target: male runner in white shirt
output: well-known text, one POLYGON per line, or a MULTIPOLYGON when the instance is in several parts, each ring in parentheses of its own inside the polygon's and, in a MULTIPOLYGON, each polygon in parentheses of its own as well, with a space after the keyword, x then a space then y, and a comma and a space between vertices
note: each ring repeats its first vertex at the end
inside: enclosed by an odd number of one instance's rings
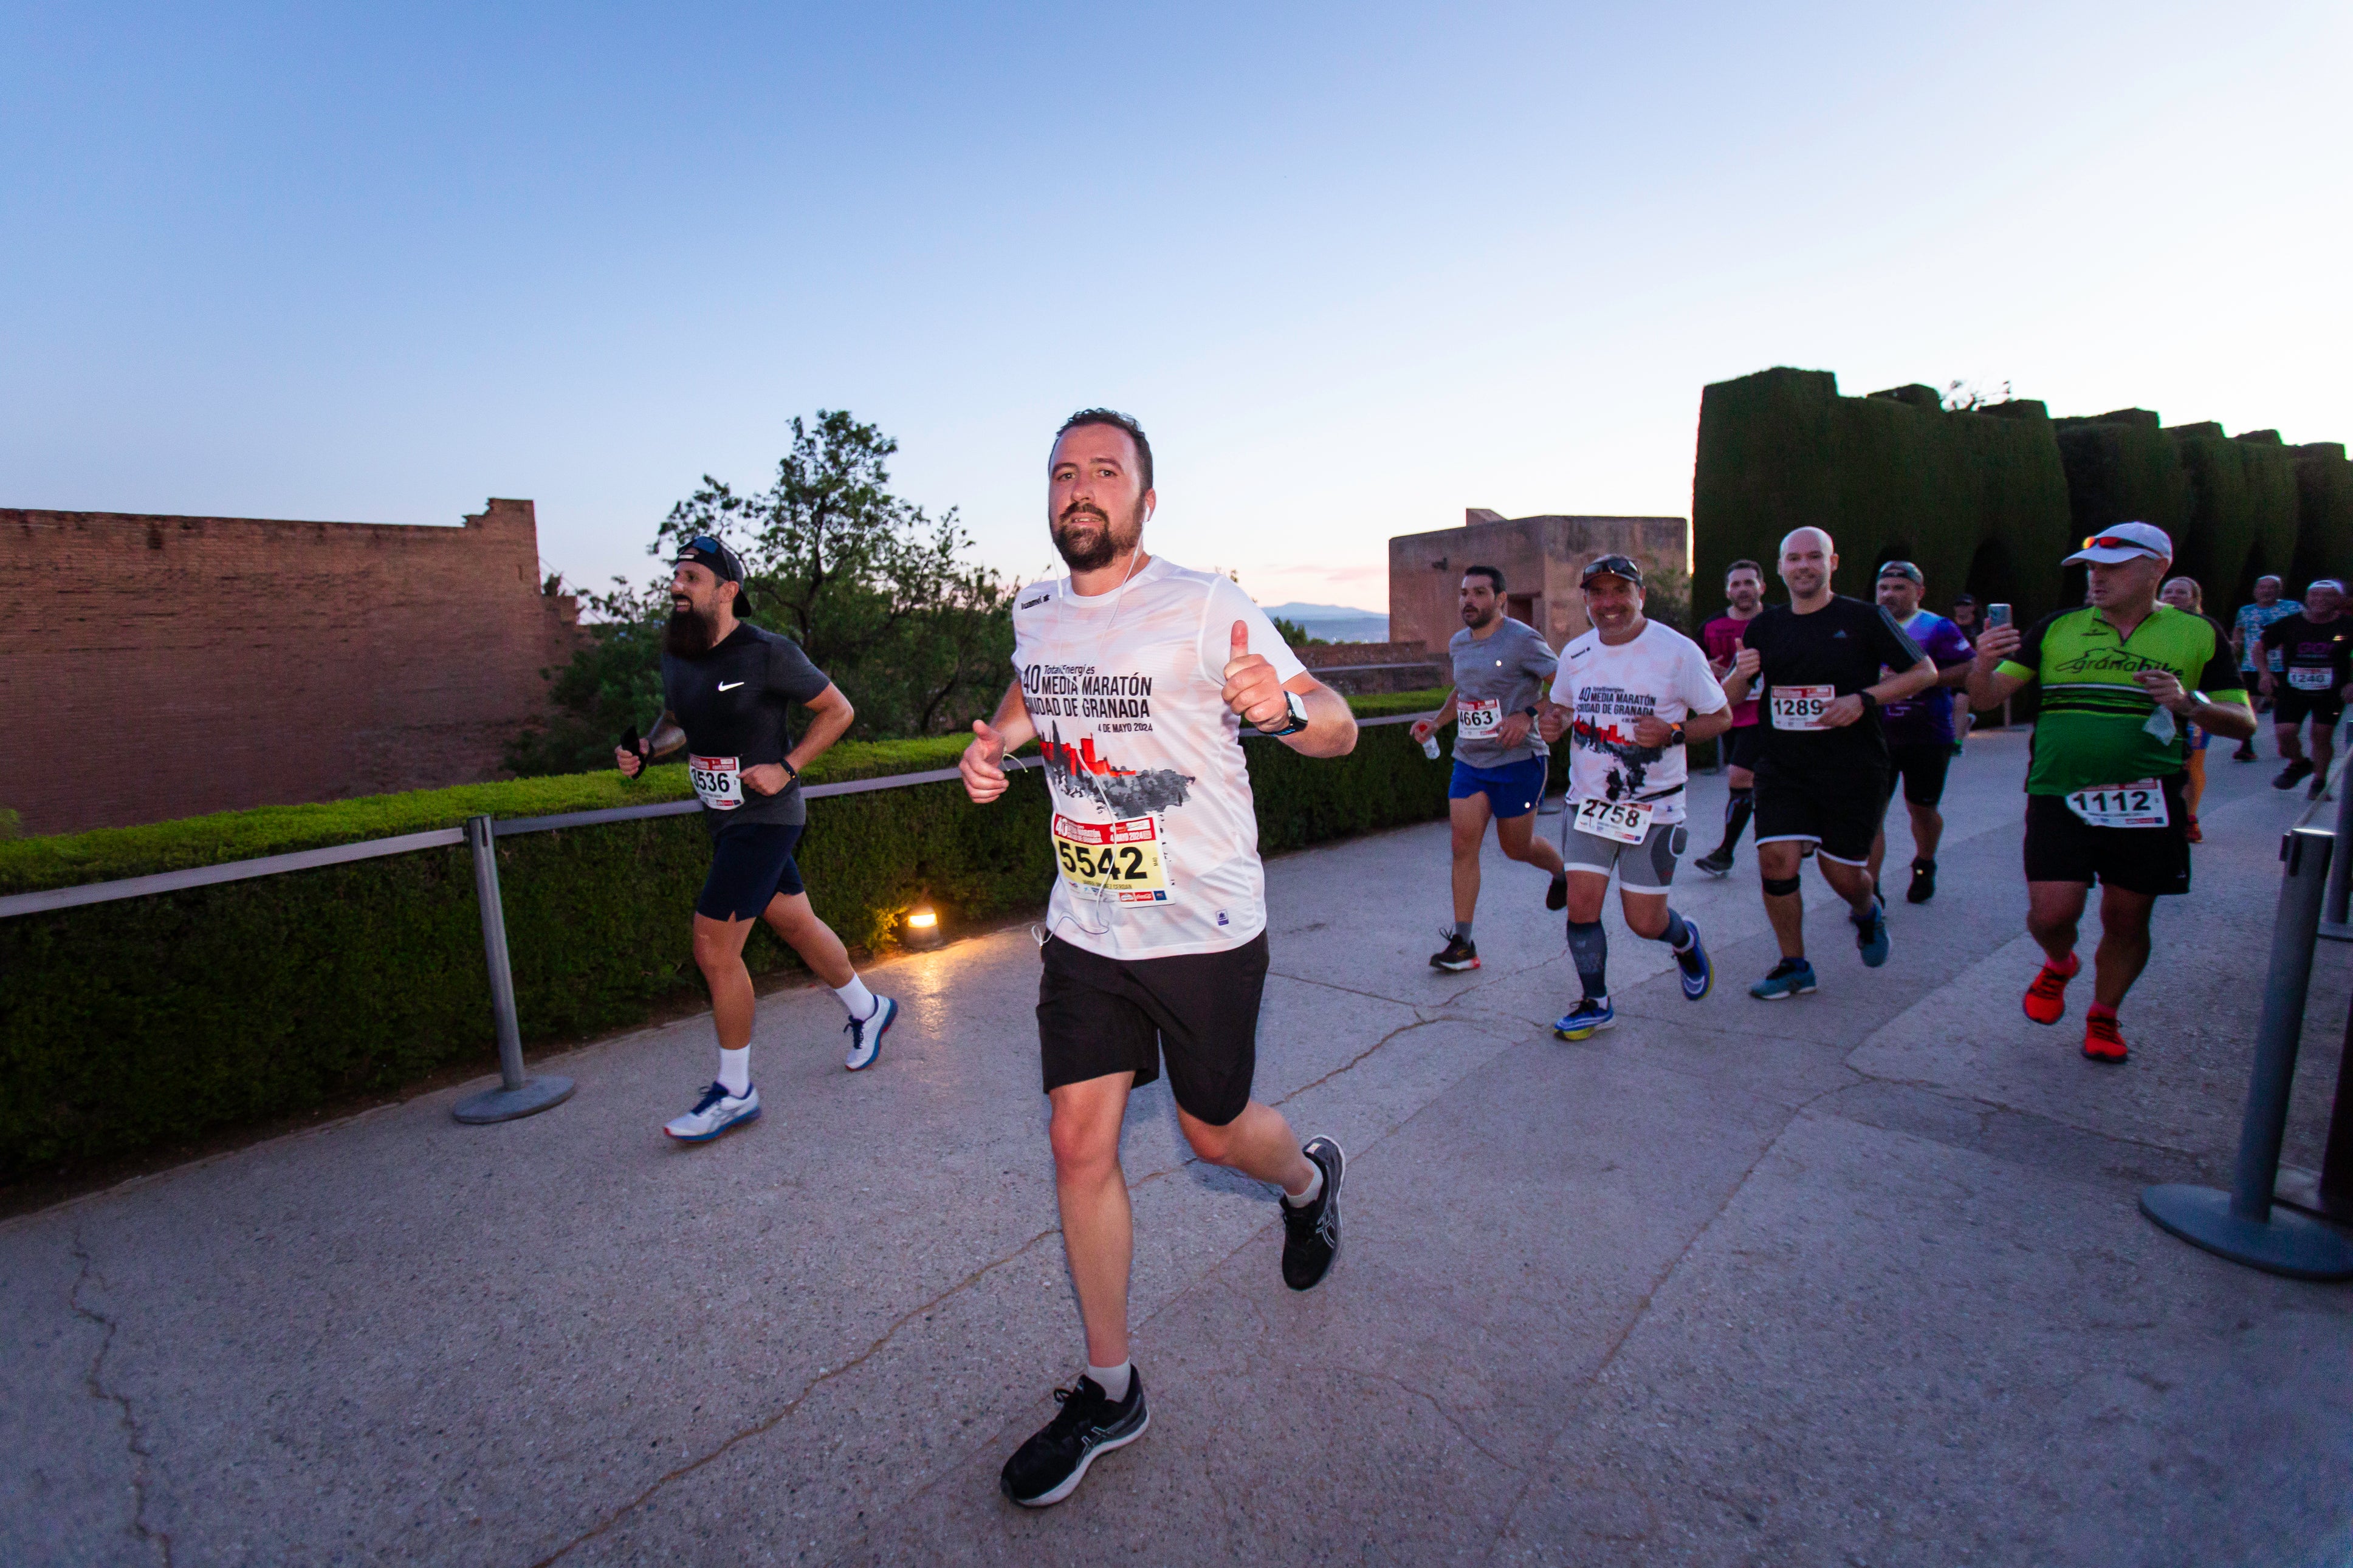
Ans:
POLYGON ((1155 504, 1150 445, 1132 417, 1091 408, 1064 422, 1050 459, 1049 523, 1070 577, 1023 588, 1014 605, 1017 676, 991 722, 978 722, 960 765, 970 797, 984 804, 1006 793, 1005 753, 1039 738, 1051 798, 1050 840, 1059 873, 1049 908, 1038 1016, 1060 1216, 1088 1346, 1086 1373, 1057 1395, 1062 1410, 1007 1461, 1000 1485, 1016 1503, 1045 1507, 1070 1495, 1097 1455, 1135 1440, 1149 1424, 1141 1379, 1130 1359, 1126 1296, 1133 1247, 1131 1206, 1117 1152, 1129 1089, 1157 1078, 1164 1056, 1181 1128, 1198 1155, 1282 1189, 1284 1282, 1301 1290, 1319 1283, 1337 1249, 1343 1151, 1327 1137, 1301 1145, 1281 1113, 1250 1099, 1259 1004, 1269 961, 1254 806, 1239 735, 1242 721, 1307 756, 1339 756, 1354 749, 1357 724, 1345 701, 1307 675, 1261 610, 1227 577, 1179 568, 1142 550, 1141 532, 1155 504))

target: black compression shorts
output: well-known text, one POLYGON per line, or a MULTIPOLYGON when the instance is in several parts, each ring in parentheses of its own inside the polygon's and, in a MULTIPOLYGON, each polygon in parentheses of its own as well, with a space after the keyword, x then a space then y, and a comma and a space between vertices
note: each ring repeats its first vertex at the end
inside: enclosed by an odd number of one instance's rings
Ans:
POLYGON ((1905 799, 1911 804, 1932 808, 1940 803, 1955 749, 1950 742, 1894 744, 1889 747, 1894 781, 1901 781, 1905 799))
POLYGON ((2308 717, 2331 727, 2342 719, 2345 704, 2338 689, 2309 692, 2296 690, 2284 685, 2276 690, 2274 723, 2280 726, 2297 727, 2308 717))
POLYGON ((1860 766, 1843 775, 1798 775, 1774 768, 1767 760, 1756 772, 1755 807, 1755 841, 1759 847, 1778 840, 1813 841, 1822 858, 1852 865, 1865 865, 1887 802, 1887 780, 1883 773, 1860 766))
POLYGON ((794 856, 803 826, 753 822, 722 826, 712 833, 712 859, 704 886, 695 903, 695 913, 721 921, 758 918, 776 895, 794 896, 806 890, 794 856))
POLYGON ((1155 1080, 1165 1054, 1172 1095, 1180 1108, 1205 1124, 1226 1126, 1249 1104, 1255 1063, 1255 1034, 1270 953, 1263 931, 1249 942, 1223 952, 1134 960, 1112 960, 1055 937, 1043 945, 1038 1016, 1045 1091, 1122 1071, 1133 1071, 1135 1088, 1155 1080))
POLYGON ((2024 873, 2029 881, 2090 883, 2095 879, 2105 886, 2150 896, 2186 894, 2190 883, 2190 851, 2187 837, 2188 814, 2180 774, 2161 781, 2169 818, 2167 827, 2098 827, 2081 821, 2060 796, 2034 795, 2028 797, 2024 847, 2024 873))
POLYGON ((1735 728, 1725 732, 1721 738, 1725 765, 1754 771, 1763 755, 1766 728, 1761 722, 1735 728))

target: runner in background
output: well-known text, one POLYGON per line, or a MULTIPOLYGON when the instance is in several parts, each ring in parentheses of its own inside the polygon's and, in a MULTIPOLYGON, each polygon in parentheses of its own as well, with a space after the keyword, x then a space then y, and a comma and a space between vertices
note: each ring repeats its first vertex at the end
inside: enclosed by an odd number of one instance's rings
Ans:
POLYGON ((2331 578, 2312 583, 2300 612, 2274 621, 2261 635, 2262 646, 2277 663, 2261 674, 2262 691, 2274 700, 2274 733, 2286 767, 2273 780, 2274 789, 2288 790, 2310 775, 2309 799, 2322 795, 2333 753, 2334 734, 2353 684, 2353 619, 2339 613, 2345 597, 2342 584, 2331 578), (2306 718, 2311 720, 2311 757, 2305 756, 2298 733, 2306 718))
MULTIPOLYGON (((1974 596, 1966 593, 1956 596, 1947 617, 1969 645, 1973 654, 1978 637, 1983 628, 1979 608, 1974 596)), ((1974 727, 1974 711, 1964 695, 1954 706, 1954 719, 1957 742, 1964 742, 1974 727)))
POLYGON ((719 1048, 719 1074, 689 1112, 668 1122, 664 1132, 681 1142, 703 1142, 760 1117, 762 1107, 749 1071, 755 995, 742 953, 754 920, 763 920, 837 995, 849 1014, 847 1067, 855 1071, 871 1065, 899 1010, 896 1002, 868 991, 838 935, 812 911, 794 854, 807 818, 799 772, 839 738, 855 718, 851 704, 792 640, 737 619, 744 600, 743 568, 733 552, 712 536, 699 536, 684 544, 673 565, 672 606, 661 662, 666 710, 651 736, 615 751, 616 764, 627 777, 637 777, 650 758, 683 747, 712 845, 712 864, 692 917, 692 952, 710 991, 719 1048), (789 709, 805 704, 814 716, 797 745, 790 734, 789 709))
POLYGON ((1645 619, 1642 572, 1630 557, 1610 553, 1585 565, 1580 584, 1592 629, 1567 643, 1540 721, 1546 738, 1569 742, 1567 942, 1582 986, 1581 1001, 1554 1026, 1559 1038, 1579 1041, 1615 1023, 1607 981, 1607 939, 1600 919, 1613 869, 1620 881, 1622 912, 1633 933, 1666 943, 1674 954, 1685 999, 1701 1001, 1712 986, 1712 968, 1696 926, 1670 907, 1668 890, 1683 843, 1688 742, 1720 735, 1731 723, 1730 707, 1699 646, 1668 626, 1645 619))
MULTIPOLYGON (((2246 687, 2253 690, 2258 686, 2258 663, 2263 632, 2276 621, 2299 613, 2303 607, 2297 601, 2283 599, 2283 580, 2274 574, 2259 578, 2253 585, 2253 602, 2238 609, 2230 636, 2246 687)), ((2232 752, 2233 762, 2256 762, 2258 758, 2252 735, 2232 752)), ((2268 712, 2273 705, 2268 696, 2258 696, 2256 711, 2268 712)), ((2263 661, 2274 674, 2283 667, 2275 652, 2263 661)))
MULTIPOLYGON (((1943 827, 1940 805, 1947 772, 1960 744, 1954 719, 1954 689, 1965 685, 1974 654, 1968 642, 1950 621, 1920 607, 1926 582, 1919 568, 1908 561, 1883 563, 1874 590, 1877 602, 1938 668, 1938 681, 1918 694, 1887 702, 1881 716, 1891 763, 1891 786, 1900 784, 1912 826, 1915 848, 1905 899, 1914 905, 1929 901, 1936 893, 1936 853, 1943 827)), ((1873 841, 1868 865, 1874 886, 1879 884, 1885 849, 1884 812, 1873 841)))
MULTIPOLYGON (((1758 703, 1752 698, 1733 705, 1732 727, 1718 739, 1720 752, 1726 765, 1728 792, 1720 842, 1715 849, 1693 861, 1696 869, 1721 878, 1731 870, 1736 847, 1754 811, 1754 770, 1762 751, 1764 731, 1758 721, 1758 703)), ((1730 564, 1725 578, 1726 613, 1709 620, 1703 628, 1701 640, 1714 678, 1720 683, 1730 677, 1745 630, 1763 608, 1764 578, 1760 565, 1744 558, 1730 564)))
MULTIPOLYGON (((2211 732, 2193 723, 2189 727, 2189 750, 2184 793, 2188 819, 2186 837, 2191 845, 2203 842, 2199 810, 2206 784, 2206 765, 2211 732)), ((2160 589, 2159 601, 2178 609, 2202 616, 2202 589, 2195 580, 2185 576, 2168 579, 2160 589)))
POLYGON ((1480 854, 1492 817, 1499 847, 1513 860, 1535 866, 1550 874, 1546 908, 1564 909, 1567 894, 1560 851, 1534 832, 1548 765, 1548 747, 1533 730, 1542 695, 1557 665, 1555 656, 1535 629, 1503 614, 1504 576, 1496 567, 1475 565, 1467 568, 1457 589, 1462 627, 1449 642, 1454 681, 1434 715, 1411 725, 1412 739, 1423 744, 1448 721, 1457 724, 1450 791, 1452 926, 1440 930, 1446 945, 1429 961, 1434 967, 1455 973, 1480 965, 1473 937, 1473 917, 1481 885, 1480 854))
POLYGON ((2082 967, 2073 949, 2092 882, 2102 884, 2102 937, 2095 955, 2094 998, 2087 1015, 2082 1052, 2093 1061, 2116 1064, 2128 1058, 2116 1011, 2148 959, 2150 918, 2157 897, 2188 892, 2191 871, 2182 787, 2187 758, 2185 726, 2191 722, 2231 739, 2253 734, 2256 723, 2220 626, 2155 599, 2173 551, 2168 534, 2148 524, 2126 521, 2102 531, 2063 563, 2087 563, 2091 605, 2059 610, 2022 634, 2016 626, 1989 627, 1979 639, 1968 690, 1978 707, 1997 706, 2031 680, 2042 686, 2028 770, 2024 858, 2029 897, 2027 928, 2047 957, 2022 1000, 2029 1019, 2050 1026, 2063 1017, 2065 987, 2082 967))
POLYGON ((1936 668, 1882 608, 1831 591, 1837 558, 1831 535, 1817 527, 1795 529, 1782 541, 1778 570, 1791 596, 1788 605, 1768 607, 1751 623, 1725 691, 1736 703, 1757 683, 1764 693, 1766 744, 1757 773, 1757 841, 1765 906, 1782 954, 1778 964, 1749 989, 1761 1001, 1810 994, 1818 984, 1805 950, 1799 871, 1804 852, 1810 848, 1831 888, 1848 905, 1862 962, 1873 969, 1886 963, 1892 947, 1883 905, 1867 866, 1871 846, 1887 801, 1889 759, 1878 716, 1880 705, 1915 694, 1936 683, 1936 668))

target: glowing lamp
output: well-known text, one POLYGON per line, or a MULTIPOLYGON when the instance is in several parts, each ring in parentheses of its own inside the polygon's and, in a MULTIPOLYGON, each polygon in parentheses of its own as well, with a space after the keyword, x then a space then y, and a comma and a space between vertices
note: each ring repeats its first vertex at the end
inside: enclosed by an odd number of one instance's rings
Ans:
POLYGON ((904 917, 903 942, 906 947, 923 949, 939 946, 942 939, 938 912, 927 902, 915 905, 904 917))

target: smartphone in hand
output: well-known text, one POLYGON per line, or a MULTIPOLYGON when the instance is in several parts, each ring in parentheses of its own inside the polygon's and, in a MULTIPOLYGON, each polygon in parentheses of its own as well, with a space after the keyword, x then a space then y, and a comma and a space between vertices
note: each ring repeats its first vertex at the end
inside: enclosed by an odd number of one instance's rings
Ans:
POLYGON ((2010 625, 2012 620, 2012 606, 2006 603, 1997 603, 1987 605, 1985 615, 1985 624, 1989 629, 2010 625))

